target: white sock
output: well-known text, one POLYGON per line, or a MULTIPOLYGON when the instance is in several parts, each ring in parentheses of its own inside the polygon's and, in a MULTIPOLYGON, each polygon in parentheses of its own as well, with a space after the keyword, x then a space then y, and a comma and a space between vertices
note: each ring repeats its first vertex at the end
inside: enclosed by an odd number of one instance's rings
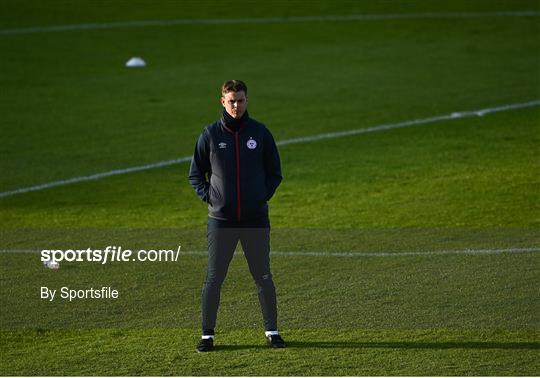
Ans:
POLYGON ((200 338, 205 339, 212 339, 212 340, 214 339, 214 335, 202 335, 202 337, 200 338))
POLYGON ((279 335, 279 333, 276 329, 276 331, 265 331, 265 336, 268 337, 272 335, 279 335))

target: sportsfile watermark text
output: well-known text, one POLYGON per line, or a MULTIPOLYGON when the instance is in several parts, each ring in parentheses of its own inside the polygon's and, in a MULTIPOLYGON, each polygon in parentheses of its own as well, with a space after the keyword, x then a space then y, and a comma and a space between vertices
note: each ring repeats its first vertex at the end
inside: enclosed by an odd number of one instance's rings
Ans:
POLYGON ((64 261, 71 262, 95 262, 103 264, 110 262, 128 262, 132 261, 143 262, 177 262, 180 255, 181 245, 175 251, 171 249, 140 249, 135 252, 129 249, 124 249, 120 246, 109 246, 104 249, 94 249, 90 248, 84 249, 73 249, 61 250, 59 249, 41 250, 41 262, 53 261, 60 262, 64 261))

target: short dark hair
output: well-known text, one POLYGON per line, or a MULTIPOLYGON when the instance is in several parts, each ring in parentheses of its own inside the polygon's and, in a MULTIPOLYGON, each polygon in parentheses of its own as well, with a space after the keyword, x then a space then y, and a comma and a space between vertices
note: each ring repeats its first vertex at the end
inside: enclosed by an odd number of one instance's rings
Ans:
POLYGON ((239 80, 229 80, 225 82, 224 82, 221 89, 222 95, 224 95, 230 92, 237 92, 244 91, 247 96, 247 87, 245 83, 243 81, 239 80))

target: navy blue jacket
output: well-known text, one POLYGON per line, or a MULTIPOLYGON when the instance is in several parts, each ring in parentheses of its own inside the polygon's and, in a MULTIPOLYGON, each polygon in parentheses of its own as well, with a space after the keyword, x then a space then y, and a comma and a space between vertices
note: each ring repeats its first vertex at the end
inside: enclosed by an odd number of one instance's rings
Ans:
POLYGON ((208 204, 209 216, 218 219, 237 222, 268 217, 268 202, 275 192, 282 179, 280 160, 277 148, 272 135, 265 125, 249 117, 235 130, 228 128, 223 117, 204 129, 197 142, 191 164, 189 175, 189 180, 199 197, 208 204))

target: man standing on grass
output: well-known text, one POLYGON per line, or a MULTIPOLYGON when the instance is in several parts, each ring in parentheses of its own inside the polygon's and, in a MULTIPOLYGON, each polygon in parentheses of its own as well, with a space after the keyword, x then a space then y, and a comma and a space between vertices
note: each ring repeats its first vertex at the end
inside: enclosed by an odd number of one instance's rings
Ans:
POLYGON ((202 337, 196 348, 196 352, 209 352, 213 347, 215 326, 220 298, 220 290, 237 245, 240 240, 252 276, 256 284, 265 327, 265 335, 270 346, 278 348, 285 348, 285 343, 277 331, 277 305, 275 287, 272 278, 269 255, 270 249, 269 240, 270 226, 267 203, 271 198, 282 180, 279 154, 273 136, 265 126, 250 117, 247 111, 247 85, 239 80, 225 81, 221 89, 221 103, 224 109, 220 119, 204 129, 197 142, 190 169, 189 180, 199 197, 208 204, 209 213, 207 234, 208 242, 208 262, 207 273, 202 293, 202 337))

